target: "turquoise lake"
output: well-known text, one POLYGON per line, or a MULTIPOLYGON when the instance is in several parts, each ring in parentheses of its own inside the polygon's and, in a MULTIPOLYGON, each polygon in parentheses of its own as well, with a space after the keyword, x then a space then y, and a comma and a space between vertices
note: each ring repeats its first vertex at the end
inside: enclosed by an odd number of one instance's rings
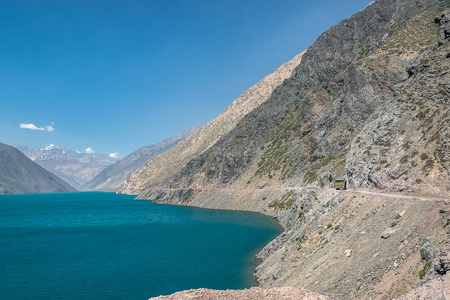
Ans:
POLYGON ((188 207, 157 205, 149 201, 133 200, 134 196, 118 195, 111 193, 83 193, 64 194, 6 195, 0 197, 0 299, 142 299, 192 288, 237 289, 255 286, 256 282, 252 274, 258 263, 254 256, 261 248, 282 232, 275 219, 256 213, 203 209, 188 207))

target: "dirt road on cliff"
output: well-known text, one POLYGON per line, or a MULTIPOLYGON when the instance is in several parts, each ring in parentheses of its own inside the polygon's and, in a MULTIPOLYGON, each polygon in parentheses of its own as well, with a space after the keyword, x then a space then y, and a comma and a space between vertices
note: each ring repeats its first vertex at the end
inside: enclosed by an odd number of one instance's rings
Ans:
POLYGON ((363 190, 350 190, 348 191, 359 193, 375 195, 382 196, 390 198, 394 198, 413 199, 417 199, 425 201, 448 201, 450 200, 444 197, 425 197, 417 195, 406 195, 402 194, 384 193, 371 191, 363 190))

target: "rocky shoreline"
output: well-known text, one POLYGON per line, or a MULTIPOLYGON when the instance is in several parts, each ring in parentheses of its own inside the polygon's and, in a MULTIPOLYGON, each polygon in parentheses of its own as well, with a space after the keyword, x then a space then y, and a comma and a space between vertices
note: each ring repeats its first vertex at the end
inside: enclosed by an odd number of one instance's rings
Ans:
POLYGON ((213 300, 226 300, 237 299, 258 300, 262 299, 275 300, 294 300, 298 299, 309 300, 329 300, 330 298, 310 292, 306 290, 288 287, 264 289, 257 287, 241 290, 226 290, 196 289, 179 292, 166 296, 162 296, 151 298, 153 300, 178 300, 193 299, 204 300, 208 299, 213 300))
MULTIPOLYGON (((435 265, 439 265, 439 258, 429 253, 447 252, 445 246, 448 241, 446 220, 450 218, 450 207, 448 199, 396 194, 384 194, 374 190, 370 194, 365 190, 337 191, 333 189, 302 188, 294 189, 285 188, 267 189, 263 188, 256 191, 245 191, 229 190, 196 192, 191 202, 171 203, 215 209, 233 209, 237 207, 266 214, 277 219, 284 230, 282 234, 263 248, 257 256, 261 261, 255 272, 260 288, 267 289, 275 287, 294 287, 308 290, 333 299, 394 299, 412 291, 416 286, 426 286, 425 282, 432 281, 441 286, 448 286, 448 278, 433 271, 435 265), (284 207, 280 204, 267 209, 275 200, 282 204, 283 195, 289 195, 290 207, 284 207), (422 248, 430 254, 425 260, 422 248), (252 207, 242 203, 253 203, 252 207)), ((445 259, 444 268, 450 268, 445 259)), ((197 299, 216 299, 206 297, 197 299)), ((422 291, 428 290, 422 287, 422 291)))

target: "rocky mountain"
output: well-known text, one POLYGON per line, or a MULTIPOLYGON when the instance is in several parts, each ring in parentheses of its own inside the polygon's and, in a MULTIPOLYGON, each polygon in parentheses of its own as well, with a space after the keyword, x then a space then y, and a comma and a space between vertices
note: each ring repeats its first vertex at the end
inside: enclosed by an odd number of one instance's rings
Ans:
POLYGON ((164 165, 152 159, 127 180, 122 192, 138 194, 140 199, 153 199, 155 203, 165 203, 215 208, 259 211, 277 218, 286 231, 257 254, 262 261, 255 274, 262 287, 290 286, 307 289, 338 299, 392 299, 407 293, 423 280, 436 280, 450 286, 446 273, 450 268, 449 210, 450 182, 450 2, 438 0, 377 0, 363 10, 323 33, 305 53, 289 77, 279 85, 262 101, 199 152, 184 157, 182 151, 167 152, 165 161, 178 160, 182 166, 160 170, 164 165), (330 188, 333 178, 347 178, 351 191, 336 191, 330 188))
POLYGON ((148 187, 154 186, 172 174, 179 171, 191 160, 208 151, 218 141, 225 136, 234 128, 235 128, 241 119, 262 103, 267 100, 276 87, 280 85, 285 79, 289 77, 296 66, 300 63, 303 53, 300 54, 281 66, 271 74, 266 76, 259 82, 251 87, 231 104, 227 107, 223 113, 168 151, 150 160, 141 168, 130 176, 120 193, 139 194, 148 187))
POLYGON ((95 177, 81 188, 84 190, 116 191, 123 187, 125 180, 135 171, 144 165, 148 160, 157 156, 167 151, 177 145, 181 141, 196 131, 200 127, 194 127, 184 131, 178 135, 165 140, 157 144, 142 147, 122 159, 107 167, 95 177))
POLYGON ((6 144, 0 143, 0 194, 42 193, 69 192, 77 191, 67 183, 38 165, 28 158, 21 152, 15 148, 6 144))
POLYGON ((104 169, 108 166, 118 161, 118 159, 109 156, 105 154, 87 153, 83 153, 71 149, 64 145, 55 145, 52 144, 36 148, 31 148, 21 145, 16 145, 16 147, 32 160, 47 170, 68 182, 68 183, 79 190, 85 184, 96 176, 104 169))

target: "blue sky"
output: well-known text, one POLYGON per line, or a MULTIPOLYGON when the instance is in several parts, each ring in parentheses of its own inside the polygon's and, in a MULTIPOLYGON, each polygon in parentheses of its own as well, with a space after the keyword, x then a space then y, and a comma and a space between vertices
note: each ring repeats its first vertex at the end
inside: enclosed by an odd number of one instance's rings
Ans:
POLYGON ((366 7, 370 0, 333 0, 313 1, 276 0, 202 1, 104 0, 44 1, 0 0, 0 142, 35 147, 48 144, 65 144, 75 150, 83 151, 88 147, 99 153, 118 153, 121 158, 142 146, 157 143, 190 127, 207 123, 219 114, 247 89, 279 66, 310 46, 319 35, 335 24, 366 7))

